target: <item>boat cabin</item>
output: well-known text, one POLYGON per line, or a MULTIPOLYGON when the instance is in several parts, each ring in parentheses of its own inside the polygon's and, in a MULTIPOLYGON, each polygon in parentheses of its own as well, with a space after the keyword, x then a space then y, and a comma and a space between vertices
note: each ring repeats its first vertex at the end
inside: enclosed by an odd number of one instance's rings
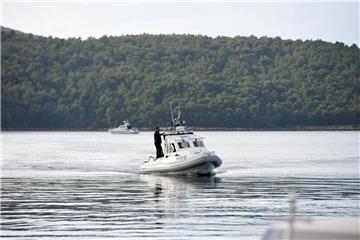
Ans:
POLYGON ((164 153, 166 154, 179 152, 187 150, 201 150, 202 147, 205 147, 202 138, 197 136, 175 135, 177 136, 165 137, 164 146, 164 153))

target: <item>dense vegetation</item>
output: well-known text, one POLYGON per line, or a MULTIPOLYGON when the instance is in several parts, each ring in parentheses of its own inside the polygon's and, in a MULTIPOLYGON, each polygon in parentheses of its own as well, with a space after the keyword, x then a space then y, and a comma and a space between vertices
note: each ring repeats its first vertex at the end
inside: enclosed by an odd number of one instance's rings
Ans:
POLYGON ((152 127, 156 125, 164 125, 170 118, 168 105, 170 101, 181 102, 184 116, 191 126, 214 127, 279 127, 291 126, 359 124, 359 78, 360 74, 359 57, 360 49, 355 45, 347 46, 342 43, 329 43, 321 41, 295 41, 264 37, 222 37, 212 38, 204 36, 184 35, 135 35, 115 37, 105 36, 99 39, 91 38, 83 40, 77 38, 65 39, 35 36, 31 34, 24 34, 3 28, 1 33, 2 41, 1 71, 2 79, 2 129, 95 129, 115 126, 125 119, 129 119, 133 124, 142 127, 152 127))

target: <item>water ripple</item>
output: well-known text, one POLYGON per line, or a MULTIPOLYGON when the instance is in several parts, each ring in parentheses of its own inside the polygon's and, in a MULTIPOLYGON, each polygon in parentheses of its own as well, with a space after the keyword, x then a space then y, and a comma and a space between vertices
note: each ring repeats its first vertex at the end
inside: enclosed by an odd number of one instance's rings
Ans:
POLYGON ((254 231, 264 230, 271 220, 287 216, 287 196, 290 190, 297 193, 298 216, 359 216, 359 210, 352 207, 358 205, 360 188, 358 179, 316 178, 248 178, 247 179, 214 177, 178 177, 143 175, 134 174, 131 179, 124 181, 108 175, 85 179, 63 179, 3 178, 2 182, 1 213, 2 211, 1 238, 27 237, 32 238, 45 238, 98 237, 139 238, 146 237, 167 238, 207 236, 212 237, 223 237, 246 236, 240 229, 245 228, 248 235, 254 231))

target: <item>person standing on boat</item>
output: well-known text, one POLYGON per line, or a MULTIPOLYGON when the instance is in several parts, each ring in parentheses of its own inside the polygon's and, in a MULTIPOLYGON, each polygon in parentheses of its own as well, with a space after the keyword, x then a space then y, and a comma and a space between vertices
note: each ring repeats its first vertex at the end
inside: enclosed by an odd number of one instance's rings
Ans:
POLYGON ((154 135, 154 142, 156 149, 156 157, 159 158, 164 156, 161 145, 162 142, 161 137, 162 134, 160 132, 160 128, 158 127, 156 127, 154 135))

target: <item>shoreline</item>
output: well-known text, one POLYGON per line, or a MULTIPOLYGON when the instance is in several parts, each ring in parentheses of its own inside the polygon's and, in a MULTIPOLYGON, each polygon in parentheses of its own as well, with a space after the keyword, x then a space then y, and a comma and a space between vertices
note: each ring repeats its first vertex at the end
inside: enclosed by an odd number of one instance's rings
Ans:
MULTIPOLYGON (((201 132, 206 131, 222 131, 235 132, 237 131, 242 132, 271 131, 360 131, 360 126, 352 125, 341 125, 339 126, 300 126, 286 127, 252 128, 238 128, 216 127, 189 127, 189 131, 197 131, 201 132)), ((1 129, 1 132, 29 131, 54 131, 58 132, 71 131, 75 132, 88 131, 92 131, 96 132, 99 131, 103 132, 104 131, 108 131, 108 128, 104 128, 96 129, 92 128, 76 129, 43 129, 31 128, 29 129, 1 129)), ((140 131, 153 131, 153 128, 148 128, 145 127, 141 128, 136 128, 140 131)), ((162 129, 166 129, 166 127, 159 127, 162 129)))

